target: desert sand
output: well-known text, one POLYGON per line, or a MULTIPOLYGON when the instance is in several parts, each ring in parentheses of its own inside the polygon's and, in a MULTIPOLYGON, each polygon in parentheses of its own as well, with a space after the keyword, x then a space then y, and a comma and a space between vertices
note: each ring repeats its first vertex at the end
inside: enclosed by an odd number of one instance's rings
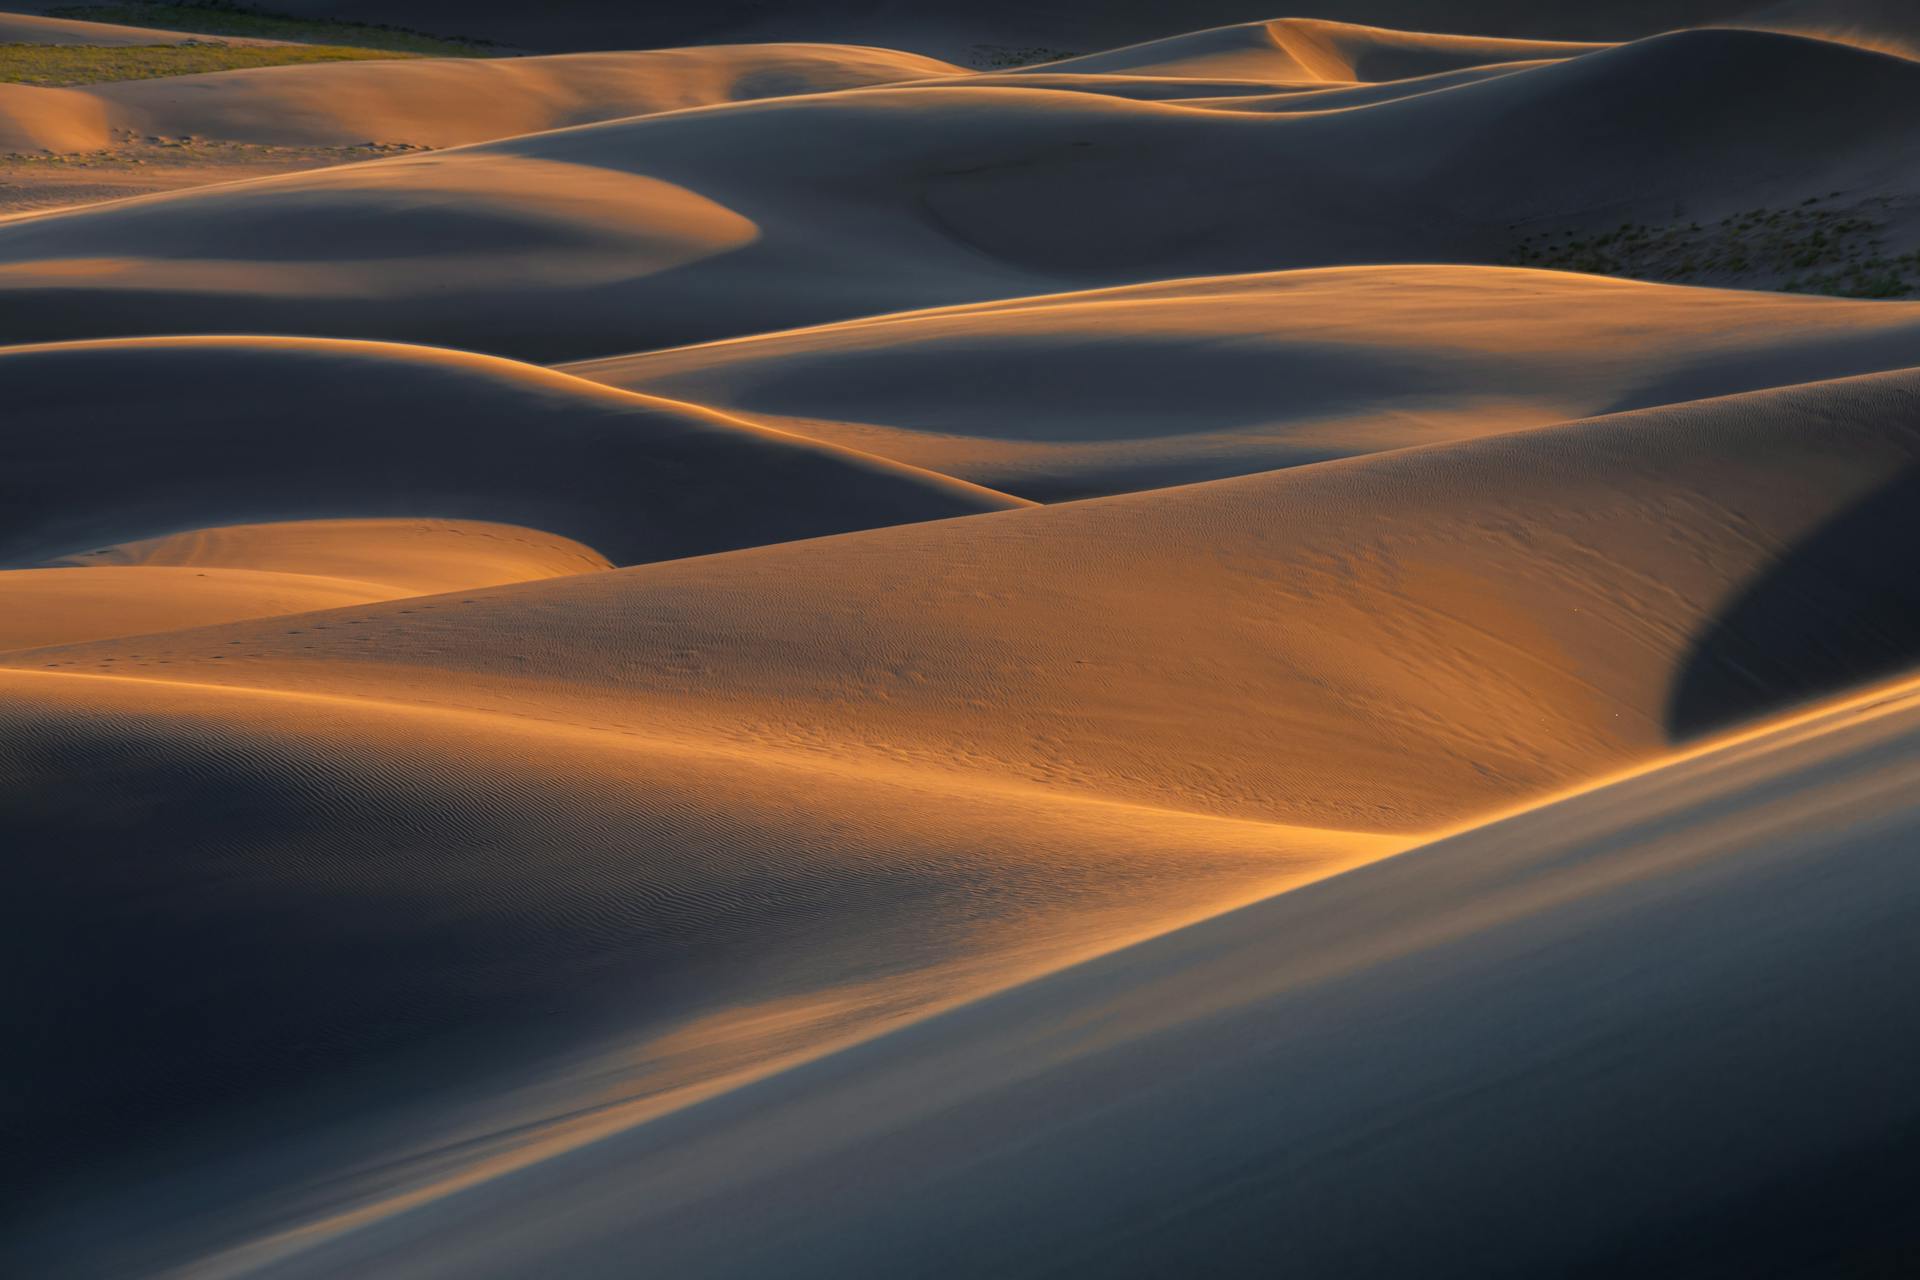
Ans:
MULTIPOLYGON (((1911 843, 1920 725, 1920 157, 1920 63, 1904 55, 1900 6, 1690 5, 1346 2, 1297 18, 1205 4, 584 6, 284 0, 282 12, 501 42, 478 53, 0 87, 0 387, 0 836, 8 868, 0 1272, 36 1277, 1521 1276, 1903 1274, 1920 1256, 1903 1177, 1920 1130, 1911 843)), ((200 38, 186 9, 165 31, 0 14, 0 43, 122 48, 200 38)))

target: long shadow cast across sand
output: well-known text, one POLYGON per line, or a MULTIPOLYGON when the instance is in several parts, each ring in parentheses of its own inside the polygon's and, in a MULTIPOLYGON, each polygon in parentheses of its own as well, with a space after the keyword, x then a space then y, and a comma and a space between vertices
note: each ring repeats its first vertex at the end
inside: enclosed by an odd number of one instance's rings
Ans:
POLYGON ((1920 660, 1920 467, 1907 469, 1809 534, 1729 602, 1695 641, 1672 689, 1666 715, 1668 733, 1679 742, 1791 705, 1896 673, 1920 660))

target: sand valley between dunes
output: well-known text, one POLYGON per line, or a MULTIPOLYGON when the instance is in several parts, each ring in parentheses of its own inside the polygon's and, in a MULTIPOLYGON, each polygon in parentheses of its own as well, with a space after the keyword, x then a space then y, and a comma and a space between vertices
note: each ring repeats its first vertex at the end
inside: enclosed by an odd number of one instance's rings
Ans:
POLYGON ((1920 1132, 1920 863, 1920 18, 1900 3, 1342 1, 1283 17, 1231 0, 950 4, 442 5, 426 0, 286 0, 269 7, 76 3, 0 14, 0 848, 7 862, 1 1274, 50 1280, 415 1278, 1899 1276, 1920 1267, 1920 1218, 1904 1188, 1920 1132))

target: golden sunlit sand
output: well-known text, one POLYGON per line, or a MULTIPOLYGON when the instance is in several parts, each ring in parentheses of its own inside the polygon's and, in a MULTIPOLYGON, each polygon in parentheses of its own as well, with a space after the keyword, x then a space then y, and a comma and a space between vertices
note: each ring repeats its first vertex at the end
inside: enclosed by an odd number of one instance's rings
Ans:
POLYGON ((0 843, 10 867, 0 1273, 30 1277, 1702 1276, 1906 1274, 1920 1259, 1905 1177, 1920 1116, 1920 1025, 1910 1010, 1920 683, 1920 71, 1902 5, 1795 4, 1341 0, 1299 17, 1206 0, 1179 14, 1145 3, 437 6, 417 0, 287 0, 272 12, 133 3, 1 15, 0 319, 0 843), (288 64, 171 74, 243 50, 288 64))

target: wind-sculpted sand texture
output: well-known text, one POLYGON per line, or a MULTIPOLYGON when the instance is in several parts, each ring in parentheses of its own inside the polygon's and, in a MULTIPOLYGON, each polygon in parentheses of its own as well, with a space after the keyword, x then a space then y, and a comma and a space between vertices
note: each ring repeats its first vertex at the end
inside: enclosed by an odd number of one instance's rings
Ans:
MULTIPOLYGON (((1889 282, 1841 299, 1499 266, 1523 234, 1575 246, 1650 224, 1815 229, 1863 282, 1920 234, 1920 64, 1898 56, 1898 12, 1614 1, 1553 24, 1537 5, 1463 0, 1451 35, 1392 30, 1400 0, 1283 19, 1204 0, 1182 31, 1144 4, 583 6, 281 0, 294 16, 504 42, 483 58, 411 57, 0 92, 5 172, 148 147, 254 149, 294 172, 0 219, 0 687, 0 846, 6 861, 0 1273, 39 1279, 307 1277, 1516 1276, 1903 1274, 1920 1252, 1903 1176, 1920 1129, 1911 842, 1920 684, 1920 306, 1889 282)), ((85 40, 85 24, 0 15, 0 30, 85 40)), ((64 200, 55 178, 5 199, 64 200)))

